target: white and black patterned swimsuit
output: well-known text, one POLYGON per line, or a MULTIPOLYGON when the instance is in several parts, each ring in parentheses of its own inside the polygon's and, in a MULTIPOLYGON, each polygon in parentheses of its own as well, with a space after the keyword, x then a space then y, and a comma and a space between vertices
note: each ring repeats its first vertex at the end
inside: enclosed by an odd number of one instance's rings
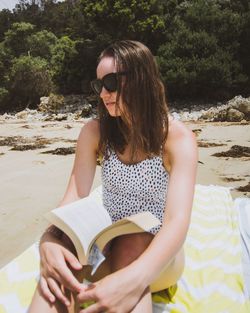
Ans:
MULTIPOLYGON (((102 174, 103 196, 103 202, 104 206, 109 213, 113 222, 134 214, 145 211, 149 211, 163 222, 163 217, 166 201, 166 197, 169 175, 163 165, 162 157, 158 156, 153 157, 134 164, 129 165, 122 162, 114 151, 111 151, 110 156, 102 161, 102 174)), ((149 233, 156 234, 162 226, 158 226, 151 229, 149 233)))

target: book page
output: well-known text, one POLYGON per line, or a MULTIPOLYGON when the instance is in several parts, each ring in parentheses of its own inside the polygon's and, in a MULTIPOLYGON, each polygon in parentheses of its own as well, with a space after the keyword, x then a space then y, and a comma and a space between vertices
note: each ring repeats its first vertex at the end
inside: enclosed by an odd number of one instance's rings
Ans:
POLYGON ((106 259, 104 255, 101 251, 96 244, 93 244, 89 252, 87 263, 88 264, 92 266, 91 276, 92 275, 94 275, 99 266, 106 260, 104 259, 106 259))
POLYGON ((46 218, 52 223, 61 229, 70 237, 74 244, 76 248, 80 262, 85 261, 86 256, 83 261, 83 251, 80 252, 80 249, 84 251, 85 257, 88 252, 89 246, 95 236, 105 228, 113 223, 108 213, 103 206, 101 201, 96 200, 95 197, 90 195, 90 196, 84 198, 61 207, 57 208, 46 214, 46 218))

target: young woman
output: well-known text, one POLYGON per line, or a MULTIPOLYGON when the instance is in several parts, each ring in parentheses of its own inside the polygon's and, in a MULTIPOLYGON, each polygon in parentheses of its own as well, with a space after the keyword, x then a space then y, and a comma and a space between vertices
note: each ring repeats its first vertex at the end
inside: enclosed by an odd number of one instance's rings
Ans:
POLYGON ((109 248, 107 260, 110 271, 109 275, 102 275, 89 287, 84 287, 76 277, 82 268, 76 257, 68 239, 53 227, 43 235, 40 246, 41 262, 41 276, 39 285, 33 299, 29 312, 68 312, 70 305, 70 292, 75 295, 76 302, 82 303, 92 300, 93 304, 85 309, 79 309, 82 313, 107 312, 145 312, 152 312, 151 292, 167 288, 177 282, 182 273, 184 265, 183 245, 189 225, 195 184, 198 157, 195 136, 184 124, 172 118, 168 112, 164 89, 154 57, 148 48, 141 43, 134 41, 120 41, 112 44, 102 52, 98 60, 97 79, 91 83, 94 90, 100 97, 99 117, 88 122, 82 129, 78 139, 74 165, 65 195, 60 205, 66 204, 88 195, 91 188, 95 172, 97 155, 103 155, 102 168, 103 202, 113 221, 141 211, 150 211, 161 220, 162 225, 144 233, 120 236, 113 240, 109 248))

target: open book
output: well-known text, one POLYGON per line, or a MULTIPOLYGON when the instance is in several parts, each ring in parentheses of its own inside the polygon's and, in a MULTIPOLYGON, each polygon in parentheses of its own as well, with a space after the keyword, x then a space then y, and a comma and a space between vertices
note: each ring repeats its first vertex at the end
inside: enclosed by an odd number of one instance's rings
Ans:
POLYGON ((162 224, 154 215, 149 212, 142 212, 125 218, 113 223, 112 222, 111 218, 100 200, 94 194, 90 194, 89 196, 53 210, 45 215, 48 220, 57 227, 61 229, 64 233, 70 237, 76 249, 79 260, 82 265, 92 265, 92 274, 94 274, 98 267, 106 259, 102 253, 102 252, 107 243, 114 238, 121 235, 148 231, 152 228, 162 224))

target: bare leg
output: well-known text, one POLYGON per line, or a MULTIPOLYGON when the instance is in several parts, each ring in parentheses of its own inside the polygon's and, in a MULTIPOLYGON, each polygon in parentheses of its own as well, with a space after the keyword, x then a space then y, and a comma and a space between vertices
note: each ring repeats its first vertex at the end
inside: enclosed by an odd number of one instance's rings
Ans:
MULTIPOLYGON (((153 239, 153 235, 146 233, 141 233, 139 234, 126 235, 118 237, 114 240, 112 244, 111 255, 111 268, 112 272, 116 271, 126 266, 136 259, 147 247, 153 239)), ((141 298, 137 304, 131 312, 132 313, 152 313, 152 302, 151 293, 148 286, 144 292, 141 298)))
POLYGON ((133 313, 142 313, 140 312, 147 313, 152 313, 153 311, 152 302, 152 298, 151 293, 149 288, 147 288, 144 293, 141 299, 140 300, 137 304, 135 308, 130 312, 133 313))
MULTIPOLYGON (((139 257, 142 253, 148 246, 153 239, 153 235, 146 233, 141 233, 139 234, 133 234, 121 236, 114 239, 112 243, 110 265, 112 273, 113 272, 125 267, 139 257)), ((152 313, 152 303, 151 292, 154 292, 165 289, 175 284, 178 280, 182 274, 184 269, 184 252, 182 248, 177 254, 171 263, 167 265, 160 275, 160 277, 153 283, 144 292, 140 300, 132 311, 131 313, 138 313, 143 312, 148 313, 152 313)))
POLYGON ((38 285, 33 297, 31 304, 29 308, 28 313, 68 313, 72 312, 73 313, 72 309, 69 309, 59 301, 57 301, 53 304, 51 304, 45 299, 41 293, 40 288, 40 286, 38 285))
MULTIPOLYGON (((68 298, 71 304, 70 307, 67 307, 60 301, 56 299, 56 300, 53 304, 47 301, 44 297, 41 291, 40 284, 38 284, 38 285, 32 299, 32 301, 29 308, 28 313, 73 313, 75 312, 74 308, 75 302, 72 292, 69 291, 64 289, 66 297, 68 298)), ((73 244, 69 238, 65 235, 62 239, 62 245, 69 249, 70 251, 76 255, 76 252, 74 247, 73 244)), ((82 271, 76 271, 72 270, 72 272, 78 279, 77 274, 82 271)))

